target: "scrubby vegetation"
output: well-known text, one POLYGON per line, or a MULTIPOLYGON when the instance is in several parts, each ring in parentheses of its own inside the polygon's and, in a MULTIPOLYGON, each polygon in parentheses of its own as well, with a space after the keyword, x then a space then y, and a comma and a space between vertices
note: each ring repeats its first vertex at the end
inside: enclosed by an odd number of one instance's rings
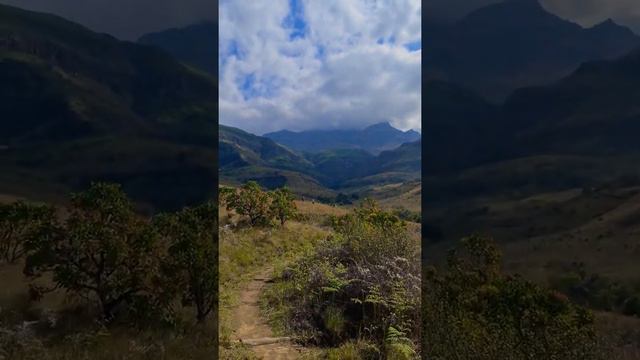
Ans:
POLYGON ((269 192, 264 191, 256 181, 249 181, 239 189, 225 188, 221 189, 220 199, 225 204, 228 211, 232 210, 239 215, 244 216, 248 222, 250 226, 261 226, 270 225, 272 221, 276 220, 283 226, 287 220, 295 217, 297 213, 297 209, 294 200, 295 198, 288 188, 285 187, 269 192))
POLYGON ((33 205, 20 201, 10 204, 0 204, 0 262, 14 263, 24 256, 27 250, 26 242, 35 236, 53 215, 53 208, 45 205, 33 205))
POLYGON ((519 277, 503 274, 501 270, 501 254, 488 239, 474 236, 463 240, 458 248, 450 252, 445 270, 427 269, 424 278, 423 314, 424 350, 430 359, 607 359, 606 348, 597 334, 593 315, 589 310, 573 304, 561 293, 547 290, 519 277))
POLYGON ((574 263, 566 273, 552 277, 550 281, 551 286, 566 294, 573 300, 591 308, 600 310, 620 313, 629 316, 640 317, 640 284, 633 285, 622 283, 596 273, 589 274, 584 263, 574 263))
POLYGON ((280 280, 266 294, 268 306, 276 309, 287 332, 299 335, 299 341, 317 346, 335 348, 327 352, 328 358, 366 358, 413 359, 419 355, 420 313, 420 277, 419 240, 410 234, 406 223, 391 213, 380 209, 373 201, 367 201, 347 215, 332 217, 332 235, 319 244, 314 253, 292 264, 281 272, 280 280))
POLYGON ((19 203, 4 205, 0 211, 0 221, 3 225, 2 247, 21 248, 22 258, 12 260, 23 264, 23 280, 16 279, 20 265, 5 265, 0 273, 7 284, 16 283, 15 291, 2 298, 0 317, 0 355, 8 359, 160 358, 171 359, 194 358, 210 358, 216 353, 217 273, 217 210, 215 204, 209 203, 175 213, 159 215, 149 218, 138 215, 127 197, 117 185, 97 183, 84 192, 72 195, 68 207, 58 210, 48 206, 19 203))

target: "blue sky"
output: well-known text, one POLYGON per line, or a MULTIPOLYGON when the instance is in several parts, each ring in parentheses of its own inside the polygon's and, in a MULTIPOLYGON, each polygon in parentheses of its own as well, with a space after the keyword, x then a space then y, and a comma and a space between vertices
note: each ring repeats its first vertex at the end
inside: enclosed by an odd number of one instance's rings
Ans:
POLYGON ((299 130, 325 128, 360 128, 377 122, 388 121, 400 129, 420 129, 421 83, 421 35, 420 0, 324 0, 262 0, 246 1, 222 0, 219 9, 220 33, 220 123, 236 126, 258 134, 282 129, 299 130))

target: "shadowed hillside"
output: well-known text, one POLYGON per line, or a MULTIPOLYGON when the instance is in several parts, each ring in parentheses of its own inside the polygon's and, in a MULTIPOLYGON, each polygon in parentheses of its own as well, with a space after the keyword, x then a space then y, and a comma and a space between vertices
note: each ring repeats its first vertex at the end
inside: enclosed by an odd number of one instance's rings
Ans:
POLYGON ((119 181, 136 201, 160 208, 176 208, 195 201, 202 201, 214 191, 211 185, 215 178, 213 145, 216 134, 216 110, 217 88, 213 79, 189 69, 159 49, 120 41, 108 35, 95 33, 81 26, 52 15, 31 12, 0 5, 0 111, 3 115, 0 121, 0 165, 12 175, 1 178, 3 188, 36 198, 47 195, 45 189, 55 184, 67 189, 78 189, 95 180, 119 181), (24 187, 20 177, 33 186, 24 187))
POLYGON ((218 24, 214 22, 203 22, 182 28, 168 30, 144 35, 137 41, 142 44, 158 46, 171 54, 176 58, 190 65, 203 70, 214 76, 217 76, 217 54, 215 46, 218 35, 218 24))

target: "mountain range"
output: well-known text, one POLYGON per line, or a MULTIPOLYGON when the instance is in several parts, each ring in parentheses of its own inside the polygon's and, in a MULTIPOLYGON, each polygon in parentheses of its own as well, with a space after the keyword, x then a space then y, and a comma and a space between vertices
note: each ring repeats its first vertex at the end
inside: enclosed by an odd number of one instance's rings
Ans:
POLYGON ((0 146, 0 166, 4 170, 0 181, 3 191, 35 196, 43 192, 56 194, 84 187, 92 180, 119 181, 135 200, 157 209, 175 208, 185 204, 201 201, 211 195, 215 189, 211 185, 215 180, 215 139, 217 131, 217 86, 214 78, 184 65, 159 48, 120 41, 108 35, 95 33, 84 27, 56 16, 0 5, 0 146))
POLYGON ((388 122, 371 125, 363 129, 310 130, 299 132, 284 130, 265 134, 264 136, 290 148, 299 151, 312 153, 335 149, 360 149, 375 154, 396 148, 402 144, 419 140, 421 135, 414 130, 402 131, 391 126, 388 122))
POLYGON ((506 0, 476 10, 453 24, 442 24, 426 23, 423 36, 427 39, 424 50, 426 75, 432 78, 459 84, 495 102, 501 102, 514 90, 520 87, 549 84, 573 72, 582 63, 587 61, 611 59, 621 56, 640 45, 640 38, 627 28, 618 25, 610 19, 587 29, 563 19, 545 10, 538 0, 506 0))
POLYGON ((336 148, 311 152, 300 152, 283 145, 265 136, 257 136, 236 128, 220 125, 219 132, 219 161, 221 182, 235 184, 254 179, 268 188, 287 185, 297 193, 317 198, 331 200, 339 192, 359 193, 370 187, 419 179, 421 166, 421 140, 402 144, 393 150, 387 150, 375 155, 365 150, 356 148, 336 148))
POLYGON ((509 191, 525 196, 541 191, 553 191, 583 186, 595 186, 601 183, 640 175, 634 163, 640 154, 640 144, 636 138, 640 131, 640 51, 636 50, 618 59, 586 62, 570 75, 551 85, 523 88, 516 91, 500 106, 492 105, 470 91, 452 84, 428 80, 424 86, 431 96, 424 98, 425 122, 425 141, 424 181, 430 183, 431 196, 448 203, 454 197, 477 196, 509 191))

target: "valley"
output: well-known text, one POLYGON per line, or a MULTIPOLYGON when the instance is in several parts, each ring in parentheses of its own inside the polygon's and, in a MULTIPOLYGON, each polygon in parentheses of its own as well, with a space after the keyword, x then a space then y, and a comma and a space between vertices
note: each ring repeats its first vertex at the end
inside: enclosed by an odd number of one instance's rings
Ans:
MULTIPOLYGON (((354 203, 363 198, 369 196, 380 200, 400 196, 419 187, 421 162, 421 144, 419 140, 406 143, 398 143, 394 138, 399 131, 386 124, 384 126, 390 134, 380 137, 381 141, 391 143, 395 140, 398 147, 375 154, 362 149, 327 148, 321 147, 312 152, 306 151, 296 151, 269 138, 253 135, 238 129, 220 125, 219 135, 220 169, 221 184, 236 185, 253 180, 268 188, 287 186, 298 195, 313 198, 325 202, 354 203)), ((419 211, 420 196, 407 196, 408 206, 419 211)), ((294 140, 289 141, 303 141, 307 135, 302 134, 294 140)), ((362 134, 366 134, 368 130, 364 129, 362 134)), ((354 141, 353 147, 359 143, 354 141)), ((410 134, 410 139, 416 138, 410 134)))

